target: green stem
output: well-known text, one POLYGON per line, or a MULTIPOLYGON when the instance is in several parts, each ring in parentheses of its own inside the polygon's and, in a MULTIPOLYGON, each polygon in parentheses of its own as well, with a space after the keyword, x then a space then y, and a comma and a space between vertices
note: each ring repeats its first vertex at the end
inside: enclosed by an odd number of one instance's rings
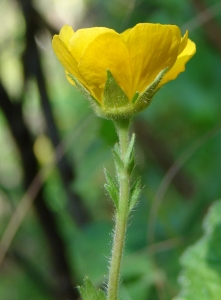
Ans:
MULTIPOLYGON (((127 169, 123 168, 122 170, 119 170, 119 185, 120 191, 118 207, 116 211, 115 220, 115 230, 113 244, 112 254, 109 273, 107 300, 117 300, 118 298, 119 281, 120 277, 120 271, 125 239, 126 229, 129 212, 128 206, 129 202, 130 182, 130 175, 127 169)), ((129 144, 129 130, 130 120, 119 120, 114 122, 118 132, 120 148, 120 152, 122 161, 123 161, 129 144)))

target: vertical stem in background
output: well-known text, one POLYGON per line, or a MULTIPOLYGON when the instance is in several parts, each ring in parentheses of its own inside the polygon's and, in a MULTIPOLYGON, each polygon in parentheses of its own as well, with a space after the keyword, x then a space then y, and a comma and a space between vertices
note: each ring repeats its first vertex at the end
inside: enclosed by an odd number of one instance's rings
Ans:
MULTIPOLYGON (((118 294, 120 274, 121 263, 123 252, 127 222, 129 213, 129 208, 130 178, 130 174, 125 165, 119 172, 118 177, 119 175, 119 198, 118 209, 116 209, 115 222, 115 228, 111 260, 109 272, 108 289, 107 300, 118 300, 118 294)), ((115 121, 116 126, 119 138, 120 152, 121 160, 124 162, 125 155, 128 148, 129 142, 129 130, 130 120, 126 119, 125 120, 115 121)))

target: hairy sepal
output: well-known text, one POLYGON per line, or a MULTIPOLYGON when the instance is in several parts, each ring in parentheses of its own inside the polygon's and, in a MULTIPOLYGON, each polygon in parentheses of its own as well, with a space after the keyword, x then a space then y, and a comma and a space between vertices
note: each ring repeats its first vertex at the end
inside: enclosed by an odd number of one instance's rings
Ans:
POLYGON ((140 111, 146 108, 150 103, 154 95, 157 91, 159 88, 158 86, 161 81, 168 70, 168 68, 166 68, 159 72, 159 73, 151 84, 146 88, 144 92, 139 95, 139 97, 136 97, 134 96, 136 100, 134 102, 134 110, 139 111, 140 111))
POLYGON ((122 89, 116 81, 112 74, 108 69, 107 71, 107 79, 105 85, 103 97, 103 103, 104 109, 107 108, 107 110, 110 109, 115 109, 117 114, 119 108, 127 106, 129 104, 129 100, 128 98, 122 89))
POLYGON ((67 73, 67 75, 74 84, 85 98, 89 100, 92 105, 92 108, 96 111, 94 112, 100 111, 100 104, 91 94, 81 83, 78 79, 71 74, 67 73))

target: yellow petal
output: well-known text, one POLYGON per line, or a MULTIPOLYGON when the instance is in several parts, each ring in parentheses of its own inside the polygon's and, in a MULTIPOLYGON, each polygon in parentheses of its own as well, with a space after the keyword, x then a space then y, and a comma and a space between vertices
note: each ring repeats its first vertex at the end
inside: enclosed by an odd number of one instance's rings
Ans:
POLYGON ((181 38, 179 27, 171 25, 151 24, 145 23, 147 24, 139 24, 132 28, 129 33, 126 42, 129 50, 131 67, 133 76, 133 84, 132 89, 134 94, 136 91, 143 92, 146 88, 156 77, 162 70, 169 66, 170 67, 175 63, 177 56, 181 38))
POLYGON ((100 103, 102 103, 102 99, 104 88, 92 87, 89 89, 89 88, 87 85, 86 87, 91 93, 94 98, 100 103))
POLYGON ((164 76, 158 87, 162 86, 162 85, 171 80, 175 79, 179 74, 185 70, 185 65, 191 58, 195 53, 196 52, 196 48, 195 43, 188 39, 188 42, 185 48, 182 52, 178 57, 174 65, 164 76))
POLYGON ((67 25, 64 25, 61 30, 59 34, 59 37, 63 43, 67 46, 68 49, 69 47, 69 45, 71 38, 74 34, 74 32, 71 26, 67 25))
POLYGON ((180 30, 178 26, 174 25, 160 25, 162 26, 166 26, 170 28, 170 30, 171 30, 178 41, 181 41, 182 38, 180 30))
POLYGON ((181 41, 179 48, 178 55, 182 53, 186 46, 188 42, 188 32, 187 30, 181 41))
POLYGON ((128 37, 131 30, 131 28, 130 28, 126 30, 120 34, 124 41, 126 42, 128 37))
POLYGON ((52 42, 52 46, 55 53, 61 63, 68 73, 72 74, 73 75, 79 79, 82 83, 84 82, 83 78, 81 76, 78 71, 76 62, 68 50, 67 46, 66 45, 60 38, 57 34, 53 38, 52 42))
POLYGON ((103 27, 95 27, 93 28, 89 28, 77 30, 70 40, 70 49, 69 49, 73 57, 75 58, 76 62, 79 62, 85 51, 92 41, 99 35, 106 32, 114 32, 113 30, 103 27))
POLYGON ((132 98, 131 87, 131 80, 132 78, 130 65, 129 60, 129 54, 126 45, 119 34, 112 30, 104 33, 99 34, 88 46, 85 51, 83 56, 79 62, 78 67, 81 74, 84 79, 87 83, 90 90, 92 89, 94 90, 99 88, 103 89, 106 81, 107 70, 109 70, 128 97, 130 99, 132 98))
POLYGON ((70 74, 66 69, 65 72, 66 78, 69 82, 70 83, 75 86, 76 86, 76 85, 72 79, 71 79, 69 75, 70 74))

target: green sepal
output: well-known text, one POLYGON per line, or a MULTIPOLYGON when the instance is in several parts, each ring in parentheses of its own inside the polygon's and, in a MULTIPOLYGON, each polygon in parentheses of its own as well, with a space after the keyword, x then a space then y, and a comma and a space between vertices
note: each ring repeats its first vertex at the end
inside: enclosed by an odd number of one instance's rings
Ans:
POLYGON ((128 171, 130 173, 132 172, 131 169, 133 170, 135 162, 134 164, 134 148, 135 138, 135 134, 132 134, 131 141, 130 139, 129 145, 124 158, 124 163, 125 167, 128 171))
POLYGON ((123 90, 119 85, 110 71, 111 70, 107 70, 107 77, 101 101, 96 100, 92 95, 81 83, 76 77, 71 74, 66 74, 74 83, 84 96, 90 101, 95 112, 99 116, 104 118, 113 120, 126 119, 130 118, 134 115, 148 106, 152 98, 159 88, 158 86, 163 77, 169 69, 166 68, 159 73, 151 84, 147 87, 143 93, 136 92, 131 100, 128 97, 123 90))
POLYGON ((157 88, 164 75, 165 75, 168 70, 168 68, 165 68, 158 74, 153 82, 147 87, 143 93, 139 95, 139 96, 136 100, 134 106, 134 110, 140 111, 147 107, 149 105, 152 98, 159 88, 157 88))
POLYGON ((138 178, 134 183, 131 189, 130 194, 129 207, 129 211, 130 211, 134 208, 137 203, 138 202, 141 191, 141 179, 139 176, 138 178))
POLYGON ((124 163, 121 158, 120 155, 119 145, 117 143, 114 147, 113 151, 112 152, 113 156, 116 169, 117 173, 120 172, 118 171, 124 169, 124 163))
POLYGON ((119 196, 119 191, 118 187, 113 179, 106 169, 104 169, 104 173, 106 178, 107 183, 103 185, 113 201, 116 207, 117 208, 118 208, 119 196))
POLYGON ((100 290, 97 291, 88 277, 87 276, 84 280, 84 285, 80 287, 78 287, 79 292, 83 300, 106 300, 106 297, 104 292, 100 290))
POLYGON ((67 75, 74 83, 78 89, 86 99, 87 99, 91 102, 92 106, 95 110, 96 111, 100 111, 100 104, 90 93, 80 82, 76 77, 71 74, 68 73, 67 75))
POLYGON ((128 105, 129 104, 129 100, 125 93, 118 84, 113 76, 109 70, 107 70, 107 79, 105 85, 103 96, 103 107, 104 111, 106 107, 107 111, 109 109, 116 109, 116 113, 118 112, 118 108, 124 107, 128 105))
POLYGON ((132 99, 132 103, 135 103, 139 96, 140 95, 138 91, 134 94, 134 95, 132 99))

